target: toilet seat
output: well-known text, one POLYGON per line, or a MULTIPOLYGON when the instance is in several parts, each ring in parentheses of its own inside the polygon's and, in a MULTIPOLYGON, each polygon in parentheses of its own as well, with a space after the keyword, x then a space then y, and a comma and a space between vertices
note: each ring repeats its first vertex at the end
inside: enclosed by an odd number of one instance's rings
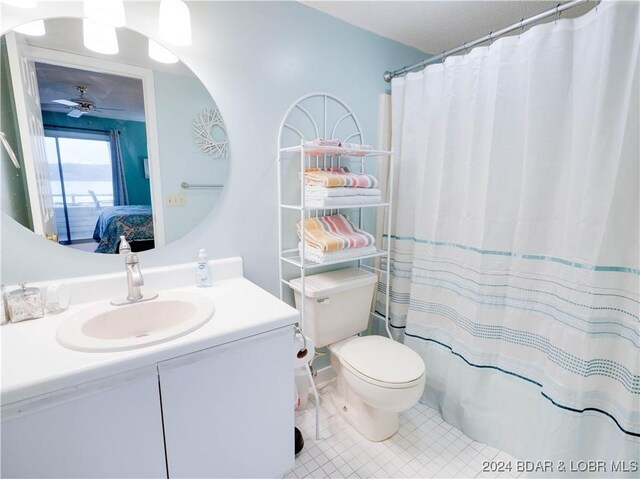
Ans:
POLYGON ((398 389, 410 388, 420 383, 425 373, 425 366, 421 357, 408 347, 391 339, 380 336, 364 336, 352 340, 340 347, 339 356, 341 364, 356 376, 369 383, 383 388, 398 389))

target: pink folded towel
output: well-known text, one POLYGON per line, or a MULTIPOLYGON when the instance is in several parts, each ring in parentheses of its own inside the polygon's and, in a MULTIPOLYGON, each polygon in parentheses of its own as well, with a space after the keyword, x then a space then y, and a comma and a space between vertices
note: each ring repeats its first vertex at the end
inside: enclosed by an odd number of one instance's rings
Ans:
POLYGON ((340 147, 341 145, 341 141, 337 139, 325 140, 327 139, 317 139, 315 140, 306 142, 306 145, 310 145, 334 147, 340 147))
POLYGON ((310 155, 336 155, 357 156, 361 156, 365 155, 367 151, 372 150, 372 146, 352 143, 343 143, 339 140, 335 139, 327 140, 323 138, 305 142, 306 153, 310 155), (343 151, 346 149, 353 150, 350 152, 343 151), (313 147, 319 147, 316 149, 313 147))
POLYGON ((317 140, 309 141, 305 142, 306 153, 312 155, 324 155, 326 154, 331 155, 340 154, 338 149, 341 145, 341 141, 336 139, 329 140, 321 139, 315 139, 317 140), (313 147, 319 147, 316 149, 313 147))

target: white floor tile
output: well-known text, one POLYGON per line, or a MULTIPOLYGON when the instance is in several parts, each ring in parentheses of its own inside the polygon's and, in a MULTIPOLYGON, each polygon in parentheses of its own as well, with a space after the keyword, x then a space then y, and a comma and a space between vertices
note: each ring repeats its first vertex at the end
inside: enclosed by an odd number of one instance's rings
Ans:
POLYGON ((468 438, 460 431, 443 420, 438 411, 421 404, 401 415, 399 432, 385 441, 374 443, 364 438, 338 415, 329 397, 331 385, 320 391, 321 413, 320 441, 315 439, 315 409, 311 400, 308 409, 296 412, 296 424, 303 434, 306 446, 296 459, 296 467, 284 477, 288 479, 318 478, 357 479, 382 478, 472 478, 496 477, 497 474, 482 473, 482 462, 498 458, 504 461, 513 460, 509 455, 496 449, 468 438))

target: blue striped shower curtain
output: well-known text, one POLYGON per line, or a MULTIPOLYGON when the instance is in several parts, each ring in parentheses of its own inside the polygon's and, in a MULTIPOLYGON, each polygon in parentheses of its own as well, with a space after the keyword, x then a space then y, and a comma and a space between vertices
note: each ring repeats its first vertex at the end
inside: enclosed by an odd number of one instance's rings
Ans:
POLYGON ((400 339, 423 356, 428 379, 422 400, 440 409, 445 419, 474 439, 491 444, 522 459, 640 461, 639 184, 639 11, 638 2, 604 2, 584 16, 537 26, 518 36, 508 37, 392 82, 392 143, 398 159, 395 174, 392 243, 391 322, 400 339))

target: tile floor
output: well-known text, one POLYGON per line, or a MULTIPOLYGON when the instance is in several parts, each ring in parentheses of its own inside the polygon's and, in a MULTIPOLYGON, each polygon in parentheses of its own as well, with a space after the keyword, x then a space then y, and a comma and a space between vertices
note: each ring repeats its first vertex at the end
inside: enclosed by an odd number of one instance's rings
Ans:
POLYGON ((468 438, 462 432, 446 423, 437 411, 424 405, 419 404, 401 416, 399 432, 383 442, 376 443, 366 440, 338 415, 328 394, 334 384, 328 384, 320 390, 321 414, 320 441, 315 441, 315 410, 311 400, 306 410, 296 412, 296 425, 302 432, 305 442, 305 447, 296 459, 296 467, 284 477, 289 479, 316 478, 462 478, 517 477, 517 474, 482 473, 483 461, 515 460, 510 456, 496 449, 468 438))

